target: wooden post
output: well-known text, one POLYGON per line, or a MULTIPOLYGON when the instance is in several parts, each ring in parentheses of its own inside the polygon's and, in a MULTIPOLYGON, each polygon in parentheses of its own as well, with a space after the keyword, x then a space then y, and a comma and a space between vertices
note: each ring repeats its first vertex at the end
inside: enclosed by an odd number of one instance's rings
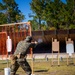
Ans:
POLYGON ((73 57, 73 62, 75 66, 75 59, 74 61, 75 57, 73 57))
POLYGON ((60 65, 59 62, 59 50, 58 53, 58 67, 60 65))
POLYGON ((34 49, 30 48, 31 54, 31 61, 32 59, 31 63, 32 71, 32 75, 33 75, 33 50, 34 49))
MULTIPOLYGON (((4 46, 4 38, 3 39, 3 58, 4 56, 4 49, 5 51, 4 46)), ((4 34, 3 32, 3 38, 4 36, 4 34)))
POLYGON ((70 61, 69 56, 71 56, 73 52, 74 54, 74 46, 72 46, 74 43, 71 39, 72 38, 68 38, 68 40, 66 40, 66 49, 67 51, 66 52, 70 54, 68 56, 67 54, 67 64, 68 66, 70 62, 68 61, 69 59, 70 61), (70 44, 71 45, 71 52, 70 49, 70 44))
POLYGON ((67 67, 69 65, 68 58, 69 58, 67 53, 67 67))
MULTIPOLYGON (((1 39, 0 41, 0 56, 1 54, 1 39)), ((0 36, 1 38, 1 34, 0 36)))
POLYGON ((2 42, 1 40, 2 46, 2 60, 4 56, 4 54, 3 51, 4 53, 3 48, 3 42, 4 44, 3 39, 3 32, 2 35, 2 42))
POLYGON ((73 59, 73 63, 75 66, 74 57, 73 59))
POLYGON ((15 51, 16 44, 15 35, 15 30, 13 26, 13 33, 14 45, 14 53, 15 51))
POLYGON ((58 67, 59 65, 59 43, 56 38, 53 42, 53 37, 52 39, 52 67, 53 65, 53 52, 58 52, 57 58, 58 62, 58 67))
POLYGON ((75 66, 75 53, 72 53, 72 57, 74 66, 75 66))
POLYGON ((53 50, 52 52, 52 67, 53 65, 53 50))
MULTIPOLYGON (((53 47, 52 49, 52 67, 53 65, 53 47)), ((53 39, 52 37, 52 41, 53 43, 53 39)))
MULTIPOLYGON (((67 67, 69 63, 68 62, 68 53, 67 56, 67 67)), ((65 41, 67 41, 67 37, 65 37, 65 41)))

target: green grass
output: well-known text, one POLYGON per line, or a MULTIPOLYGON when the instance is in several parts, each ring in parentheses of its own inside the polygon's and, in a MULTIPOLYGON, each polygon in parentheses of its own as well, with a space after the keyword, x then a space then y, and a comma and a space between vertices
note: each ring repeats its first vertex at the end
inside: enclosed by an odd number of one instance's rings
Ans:
MULTIPOLYGON (((64 63, 64 61, 60 62, 60 66, 57 65, 57 61, 56 63, 55 61, 53 66, 51 66, 51 60, 45 61, 47 60, 38 60, 34 61, 34 74, 43 75, 75 75, 75 67, 72 62, 70 62, 68 67, 66 64, 66 60, 64 63)), ((2 61, 1 59, 0 64, 0 72, 4 72, 4 68, 8 66, 7 65, 6 61, 2 61)), ((25 73, 20 67, 17 72, 17 74, 25 75, 25 73)), ((31 67, 31 62, 29 59, 28 61, 31 67)), ((10 62, 9 61, 9 63, 10 63, 10 62)))

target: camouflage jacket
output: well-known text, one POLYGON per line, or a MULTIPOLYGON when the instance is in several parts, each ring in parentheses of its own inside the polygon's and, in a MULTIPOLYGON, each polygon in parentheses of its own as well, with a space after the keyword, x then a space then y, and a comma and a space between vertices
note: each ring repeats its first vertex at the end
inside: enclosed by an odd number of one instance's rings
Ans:
POLYGON ((23 41, 20 41, 18 44, 14 53, 14 55, 18 55, 20 53, 24 55, 25 56, 30 48, 34 48, 36 46, 34 45, 36 44, 23 41))

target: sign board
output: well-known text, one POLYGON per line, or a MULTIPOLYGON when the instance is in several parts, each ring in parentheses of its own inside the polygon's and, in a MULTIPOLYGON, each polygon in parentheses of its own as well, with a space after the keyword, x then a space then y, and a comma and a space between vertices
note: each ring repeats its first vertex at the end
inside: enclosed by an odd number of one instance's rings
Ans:
POLYGON ((12 42, 9 36, 8 37, 7 41, 6 39, 6 44, 7 52, 11 52, 12 48, 12 42))
POLYGON ((69 54, 71 57, 72 53, 74 53, 74 44, 72 40, 70 39, 69 38, 67 42, 66 40, 66 53, 70 53, 69 54))
POLYGON ((54 42, 52 42, 52 51, 59 51, 59 40, 58 42, 55 38, 54 42))

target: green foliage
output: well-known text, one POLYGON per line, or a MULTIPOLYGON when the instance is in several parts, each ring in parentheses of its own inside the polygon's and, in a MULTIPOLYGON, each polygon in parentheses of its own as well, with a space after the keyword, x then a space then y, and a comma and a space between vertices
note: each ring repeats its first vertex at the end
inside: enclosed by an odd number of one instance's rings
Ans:
MULTIPOLYGON (((5 15, 5 17, 2 17, 2 15, 1 15, 3 21, 4 22, 0 22, 1 24, 6 23, 10 23, 19 22, 23 20, 24 19, 24 15, 22 13, 18 8, 18 4, 16 4, 15 0, 2 0, 2 4, 0 1, 0 11, 1 13, 0 14, 4 14, 3 15, 5 15)), ((1 21, 1 18, 0 19, 1 21)))
POLYGON ((44 14, 42 14, 45 7, 45 4, 44 4, 46 0, 32 0, 32 2, 30 4, 31 8, 36 15, 38 17, 35 19, 38 19, 38 29, 41 29, 41 22, 43 15, 44 14))
POLYGON ((7 23, 7 20, 6 15, 5 15, 2 13, 0 13, 0 24, 7 23))
POLYGON ((56 28, 55 27, 51 27, 50 30, 56 30, 56 28))
POLYGON ((75 25, 71 24, 69 27, 69 29, 75 29, 75 25))
POLYGON ((32 10, 35 14, 37 17, 38 20, 40 16, 41 22, 42 22, 43 19, 46 23, 46 24, 47 25, 42 27, 42 23, 41 26, 42 28, 46 29, 47 26, 48 28, 48 29, 52 27, 55 27, 55 29, 61 29, 70 28, 68 27, 72 28, 72 26, 70 26, 71 24, 75 25, 75 0, 66 0, 66 3, 65 3, 60 0, 32 0, 32 2, 30 4, 32 10))
POLYGON ((32 25, 30 26, 32 26, 32 30, 38 30, 38 23, 36 17, 32 20, 28 20, 30 21, 32 25))

